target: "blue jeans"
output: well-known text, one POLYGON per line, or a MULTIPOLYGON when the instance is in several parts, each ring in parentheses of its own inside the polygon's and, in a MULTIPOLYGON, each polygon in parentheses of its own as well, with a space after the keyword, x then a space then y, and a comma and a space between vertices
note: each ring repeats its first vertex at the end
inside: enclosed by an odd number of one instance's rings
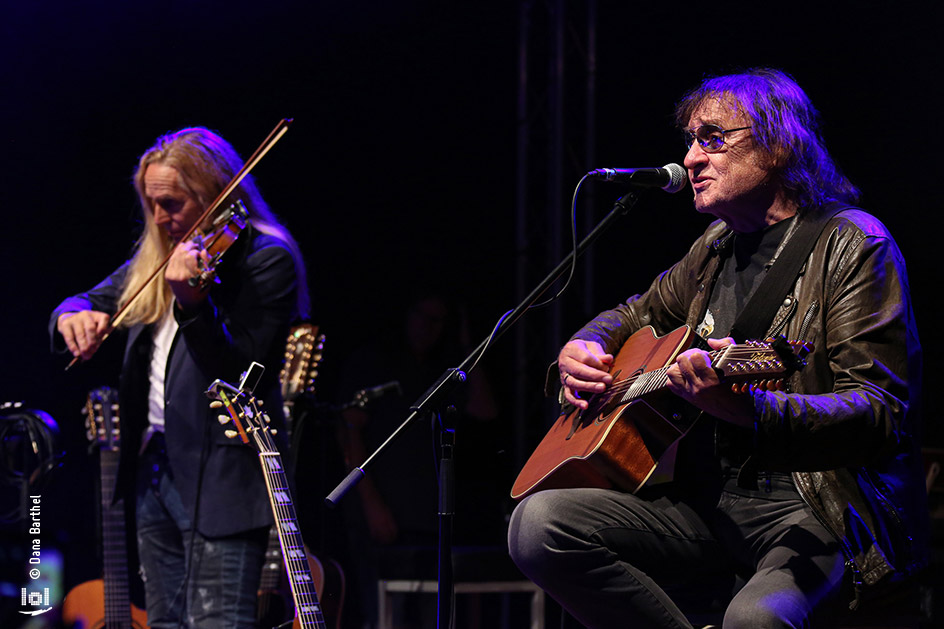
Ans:
POLYGON ((748 580, 726 608, 723 627, 753 629, 811 626, 829 621, 837 610, 845 561, 833 536, 823 527, 799 497, 774 500, 722 491, 712 509, 701 509, 665 494, 648 499, 611 490, 591 489, 544 490, 525 498, 513 513, 509 529, 509 551, 522 572, 553 596, 576 620, 593 629, 632 627, 686 629, 693 627, 677 604, 677 594, 703 591, 717 584, 732 583, 735 570, 748 580))
POLYGON ((197 627, 201 629, 255 627, 257 591, 268 538, 268 529, 264 528, 225 538, 207 538, 191 528, 192 510, 185 507, 174 484, 173 475, 162 447, 152 443, 139 460, 136 508, 137 522, 137 538, 145 590, 148 624, 153 629, 177 629, 181 627, 197 627))

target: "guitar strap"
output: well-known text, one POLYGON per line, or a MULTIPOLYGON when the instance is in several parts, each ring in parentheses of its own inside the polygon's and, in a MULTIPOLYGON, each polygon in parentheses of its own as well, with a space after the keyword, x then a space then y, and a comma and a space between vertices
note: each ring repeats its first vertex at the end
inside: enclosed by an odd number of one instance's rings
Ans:
MULTIPOLYGON (((777 310, 783 302, 784 297, 793 285, 827 223, 837 213, 851 207, 834 201, 818 211, 810 212, 803 216, 778 257, 759 286, 739 314, 729 334, 740 344, 748 339, 760 339, 765 335, 777 310)), ((737 486, 746 489, 757 490, 757 464, 750 455, 741 465, 737 477, 737 486)))
POLYGON ((767 331, 776 311, 780 307, 787 292, 794 283, 826 224, 836 213, 852 207, 833 201, 818 211, 808 212, 801 217, 796 229, 756 290, 738 316, 731 328, 730 336, 740 343, 748 339, 761 339, 767 331))

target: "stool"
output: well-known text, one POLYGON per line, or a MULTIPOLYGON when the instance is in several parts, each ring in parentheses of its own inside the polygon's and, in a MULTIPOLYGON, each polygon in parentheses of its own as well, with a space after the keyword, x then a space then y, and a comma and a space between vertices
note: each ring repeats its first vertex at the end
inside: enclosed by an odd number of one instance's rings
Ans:
MULTIPOLYGON (((530 614, 531 618, 530 629, 544 629, 544 592, 536 584, 526 580, 516 581, 473 581, 455 582, 454 587, 456 595, 465 594, 498 594, 531 593, 530 614)), ((382 580, 378 580, 378 629, 392 629, 392 598, 394 594, 402 594, 419 593, 434 594, 438 592, 438 583, 434 580, 382 580)))

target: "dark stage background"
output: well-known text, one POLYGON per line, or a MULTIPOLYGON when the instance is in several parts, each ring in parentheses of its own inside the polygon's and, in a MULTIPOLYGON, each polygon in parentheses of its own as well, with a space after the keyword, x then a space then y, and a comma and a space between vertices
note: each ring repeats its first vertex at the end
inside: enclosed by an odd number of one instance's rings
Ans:
MULTIPOLYGON (((540 246, 516 252, 515 217, 519 5, 515 2, 366 1, 354 3, 313 1, 141 2, 4 2, 0 14, 0 113, 2 117, 2 347, 0 355, 0 399, 48 411, 59 423, 63 463, 44 490, 44 543, 65 552, 65 588, 94 575, 94 460, 87 455, 79 411, 90 387, 116 384, 121 342, 111 341, 92 362, 64 374, 65 359, 48 353, 47 315, 63 297, 91 287, 128 256, 139 220, 130 178, 137 157, 161 133, 193 124, 215 128, 247 157, 282 116, 296 119, 290 131, 254 172, 264 195, 297 237, 308 260, 315 319, 329 336, 318 397, 335 402, 339 368, 354 350, 397 322, 407 299, 423 287, 439 287, 462 305, 471 341, 483 339, 501 313, 515 305, 514 267, 524 256, 535 282, 554 265, 540 246)), ((941 214, 934 157, 939 152, 940 12, 937 2, 906 9, 902 3, 837 3, 756 5, 715 3, 695 10, 676 4, 599 2, 595 162, 590 167, 652 166, 682 160, 684 152, 671 120, 673 102, 704 75, 762 64, 784 68, 805 88, 823 113, 827 143, 847 174, 865 193, 861 204, 890 226, 907 258, 927 366, 928 390, 941 380, 935 322, 941 214)), ((595 281, 581 280, 564 295, 564 337, 595 311, 583 305, 587 293, 598 310, 646 287, 652 276, 679 257, 708 221, 692 211, 688 191, 674 196, 653 194, 594 248, 595 281)), ((538 240, 551 230, 546 221, 567 222, 569 193, 588 166, 583 155, 583 2, 567 2, 564 187, 561 206, 548 208, 541 145, 546 142, 547 23, 544 3, 533 3, 528 117, 534 145, 528 186, 532 236, 538 240)), ((516 470, 515 440, 528 452, 543 429, 541 413, 527 419, 530 432, 515 434, 510 410, 516 361, 526 361, 538 382, 552 351, 519 357, 507 336, 483 364, 502 405, 499 420, 476 432, 461 455, 466 470, 493 467, 474 490, 504 496, 516 470)), ((597 183, 590 213, 600 218, 622 191, 597 183)), ((935 404, 927 405, 925 442, 938 446, 944 439, 935 404)), ((314 480, 305 477, 299 503, 314 505, 322 499, 314 480)), ((547 310, 525 317, 532 334, 547 327, 547 310)), ((498 521, 510 505, 495 497, 498 521)), ((326 479, 329 490, 341 476, 326 479)))

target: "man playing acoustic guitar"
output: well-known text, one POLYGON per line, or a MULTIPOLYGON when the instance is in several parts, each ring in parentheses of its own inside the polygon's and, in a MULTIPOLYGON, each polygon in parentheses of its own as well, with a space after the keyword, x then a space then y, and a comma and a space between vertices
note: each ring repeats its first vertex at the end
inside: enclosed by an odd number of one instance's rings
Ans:
MULTIPOLYGON (((758 388, 736 393, 721 378, 707 350, 689 348, 667 363, 665 388, 703 412, 689 432, 677 442, 672 481, 628 488, 570 487, 531 492, 516 508, 509 527, 509 549, 517 565, 580 622, 592 628, 692 627, 682 607, 717 584, 730 597, 736 575, 743 584, 724 611, 724 628, 831 626, 845 608, 867 610, 873 597, 902 583, 924 565, 927 539, 927 508, 917 435, 920 368, 920 350, 902 254, 883 224, 854 206, 859 192, 832 163, 818 130, 818 114, 801 87, 780 71, 757 68, 744 73, 707 79, 678 103, 675 116, 689 147, 684 161, 694 192, 695 210, 718 217, 679 263, 657 277, 647 291, 594 318, 562 348, 553 375, 561 380, 564 411, 577 417, 615 383, 614 358, 632 334, 650 325, 657 336, 687 325, 706 338, 712 350, 750 339, 783 335, 812 345, 807 366, 787 378, 785 390, 758 388), (794 271, 776 274, 778 264, 794 271), (754 328, 757 336, 736 337, 754 328)), ((620 421, 632 422, 632 406, 620 421)))

